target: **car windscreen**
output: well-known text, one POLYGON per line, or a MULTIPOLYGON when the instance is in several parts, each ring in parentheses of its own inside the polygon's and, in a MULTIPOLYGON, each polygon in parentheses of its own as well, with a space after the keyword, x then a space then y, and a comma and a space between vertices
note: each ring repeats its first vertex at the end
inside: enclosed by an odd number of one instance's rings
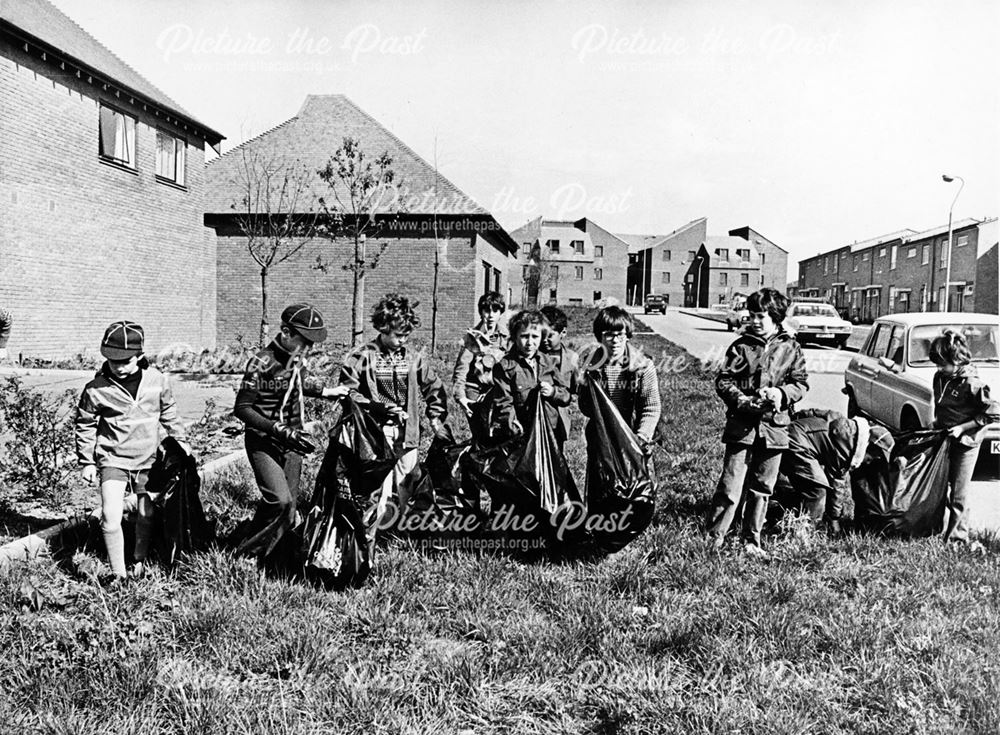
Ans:
POLYGON ((795 317, 828 317, 839 318, 839 316, 833 307, 827 304, 795 304, 793 311, 795 317))
POLYGON ((1000 359, 998 348, 1000 341, 1000 325, 980 324, 959 324, 955 325, 926 325, 913 327, 910 333, 909 366, 924 367, 935 365, 930 358, 930 347, 933 340, 947 329, 958 331, 964 336, 971 353, 973 362, 988 363, 997 363, 1000 359))

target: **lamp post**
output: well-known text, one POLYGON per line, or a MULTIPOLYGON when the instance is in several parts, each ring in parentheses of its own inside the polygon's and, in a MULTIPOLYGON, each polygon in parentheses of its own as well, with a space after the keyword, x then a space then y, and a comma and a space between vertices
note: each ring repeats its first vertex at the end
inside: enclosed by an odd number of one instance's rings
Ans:
POLYGON ((947 183, 951 183, 957 179, 960 183, 959 189, 954 198, 949 210, 948 231, 948 249, 946 266, 945 289, 945 298, 942 307, 938 307, 942 311, 950 311, 951 268, 953 249, 953 233, 952 224, 953 210, 958 197, 964 187, 964 179, 959 176, 951 176, 943 173, 942 180, 947 183))
POLYGON ((703 259, 701 255, 697 255, 694 262, 695 264, 696 272, 694 300, 694 308, 696 309, 700 308, 700 269, 699 262, 703 259))

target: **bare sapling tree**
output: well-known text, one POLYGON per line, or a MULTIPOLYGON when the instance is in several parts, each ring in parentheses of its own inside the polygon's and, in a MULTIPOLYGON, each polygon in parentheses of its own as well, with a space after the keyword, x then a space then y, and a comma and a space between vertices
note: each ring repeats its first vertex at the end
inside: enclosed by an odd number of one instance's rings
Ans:
MULTIPOLYGON (((399 213, 400 209, 393 184, 396 179, 391 157, 387 151, 372 160, 365 153, 360 140, 347 136, 317 175, 329 186, 330 197, 319 197, 318 202, 323 218, 318 228, 318 233, 334 242, 345 236, 354 253, 341 267, 352 275, 351 347, 357 346, 363 337, 365 304, 365 275, 377 267, 388 242, 377 244, 375 252, 369 253, 368 237, 380 235, 382 228, 379 219, 383 215, 399 213)), ((315 267, 325 272, 330 268, 322 257, 318 255, 315 267)))
POLYGON ((298 161, 287 161, 280 156, 263 149, 243 146, 237 170, 237 180, 241 193, 240 202, 232 204, 231 208, 237 212, 236 223, 246 242, 248 252, 259 268, 261 296, 261 313, 259 339, 261 346, 269 339, 268 309, 269 305, 269 290, 268 277, 272 269, 295 255, 315 236, 317 217, 309 187, 310 171, 298 161))

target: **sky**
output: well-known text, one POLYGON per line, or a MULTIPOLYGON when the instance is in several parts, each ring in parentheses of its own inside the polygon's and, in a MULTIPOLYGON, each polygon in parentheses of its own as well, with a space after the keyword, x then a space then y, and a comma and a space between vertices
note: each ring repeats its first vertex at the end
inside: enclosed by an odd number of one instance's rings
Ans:
POLYGON ((346 94, 496 217, 509 231, 540 215, 555 219, 589 218, 615 233, 664 234, 696 218, 707 217, 710 236, 747 224, 790 252, 790 261, 908 227, 919 230, 945 224, 958 184, 943 183, 942 172, 964 177, 966 183, 955 206, 955 219, 996 217, 1000 200, 1000 156, 996 46, 1000 3, 983 0, 836 0, 696 0, 604 2, 269 0, 52 0, 54 4, 203 123, 224 134, 223 152, 294 116, 308 94, 346 94))

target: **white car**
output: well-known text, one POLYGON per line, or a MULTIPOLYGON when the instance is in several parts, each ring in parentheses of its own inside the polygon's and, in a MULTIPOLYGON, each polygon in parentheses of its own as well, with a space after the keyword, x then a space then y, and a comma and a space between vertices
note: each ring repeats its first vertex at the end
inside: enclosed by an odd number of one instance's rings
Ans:
POLYGON ((803 344, 809 341, 831 343, 840 348, 844 348, 852 333, 852 324, 841 318, 830 303, 808 302, 793 302, 788 307, 784 323, 794 333, 797 340, 803 344))
POLYGON ((726 322, 729 331, 739 330, 745 326, 749 321, 749 312, 746 308, 746 298, 740 298, 734 299, 730 306, 726 316, 726 322))
MULTIPOLYGON (((997 315, 968 313, 940 313, 929 312, 886 315, 876 320, 864 345, 845 371, 845 392, 848 398, 848 415, 865 415, 885 425, 892 430, 907 431, 931 427, 934 417, 932 380, 937 367, 929 358, 930 343, 946 329, 955 329, 964 335, 972 353, 972 361, 979 375, 989 387, 993 397, 1000 397, 1000 322, 997 315)), ((982 452, 1000 457, 1000 423, 986 426, 982 452)))

